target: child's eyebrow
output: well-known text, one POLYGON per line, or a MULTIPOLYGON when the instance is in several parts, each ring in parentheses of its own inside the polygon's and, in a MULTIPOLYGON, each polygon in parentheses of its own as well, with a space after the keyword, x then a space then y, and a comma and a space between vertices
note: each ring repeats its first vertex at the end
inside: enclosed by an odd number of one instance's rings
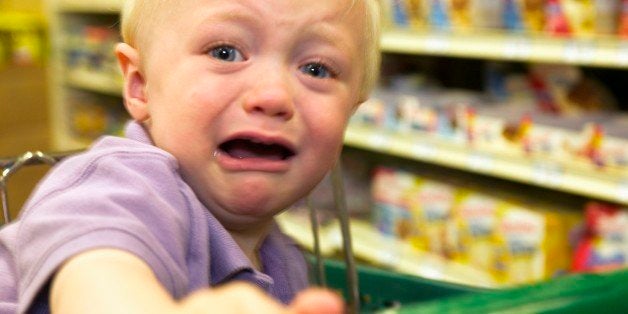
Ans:
POLYGON ((254 15, 249 13, 241 12, 235 9, 227 9, 219 11, 215 11, 205 19, 202 20, 200 24, 205 25, 217 22, 228 22, 241 23, 247 25, 256 27, 263 23, 263 21, 261 21, 254 15))
MULTIPOLYGON (((335 14, 331 14, 328 16, 319 17, 316 23, 312 24, 303 30, 298 30, 301 40, 319 43, 339 50, 347 53, 356 52, 361 48, 357 48, 353 38, 348 34, 352 32, 343 31, 334 24, 339 20, 343 18, 335 14)), ((213 27, 214 23, 232 23, 244 25, 245 27, 255 29, 261 29, 268 22, 249 12, 243 12, 236 8, 232 7, 213 11, 197 25, 201 28, 213 27)))
POLYGON ((302 36, 311 40, 339 49, 345 52, 356 51, 356 45, 353 41, 351 37, 345 32, 339 31, 339 28, 327 24, 323 24, 319 26, 306 29, 302 36))

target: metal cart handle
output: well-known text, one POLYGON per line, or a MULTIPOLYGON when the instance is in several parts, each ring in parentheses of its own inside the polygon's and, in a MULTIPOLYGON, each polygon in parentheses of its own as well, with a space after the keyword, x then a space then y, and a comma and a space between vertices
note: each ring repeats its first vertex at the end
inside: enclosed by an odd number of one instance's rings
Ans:
MULTIPOLYGON (((346 277, 348 297, 348 313, 353 314, 360 312, 360 297, 357 268, 353 252, 349 221, 350 217, 348 211, 347 206, 340 159, 339 158, 331 171, 331 180, 333 192, 335 210, 340 224, 343 248, 344 261, 346 265, 346 277)), ((320 241, 318 221, 314 208, 309 197, 307 199, 307 206, 310 212, 310 220, 312 229, 314 244, 314 252, 316 260, 315 274, 315 278, 318 284, 324 287, 326 286, 326 277, 323 264, 323 258, 320 249, 320 241)))
POLYGON ((0 174, 0 196, 2 203, 2 208, 4 220, 4 223, 9 223, 11 218, 10 217, 8 202, 7 188, 6 188, 8 179, 21 168, 28 165, 35 165, 44 164, 53 165, 61 159, 75 152, 69 152, 53 154, 46 154, 40 151, 33 152, 29 151, 16 158, 6 159, 0 159, 0 170, 2 171, 0 174))

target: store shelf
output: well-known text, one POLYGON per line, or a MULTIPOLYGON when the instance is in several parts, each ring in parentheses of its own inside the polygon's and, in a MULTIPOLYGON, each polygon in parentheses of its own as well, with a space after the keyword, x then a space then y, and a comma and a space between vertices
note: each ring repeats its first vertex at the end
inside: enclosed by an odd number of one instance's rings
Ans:
POLYGON ((116 77, 106 74, 84 70, 79 70, 75 69, 66 73, 66 84, 71 87, 113 96, 121 96, 122 88, 122 82, 116 77))
POLYGON ((624 41, 614 37, 562 38, 540 35, 535 36, 500 32, 475 31, 466 33, 436 32, 413 30, 387 30, 383 35, 381 44, 383 52, 423 55, 445 56, 513 61, 548 63, 562 63, 611 68, 628 68, 628 41, 624 41))
POLYGON ((577 161, 571 161, 567 164, 554 161, 544 158, 527 157, 520 154, 478 149, 468 145, 450 142, 429 134, 414 135, 410 134, 402 134, 365 126, 351 125, 348 129, 345 136, 345 144, 350 146, 453 168, 553 189, 557 190, 628 205, 628 171, 617 169, 599 169, 592 165, 577 161))
MULTIPOLYGON (((353 252, 356 257, 369 264, 393 270, 398 273, 415 276, 427 279, 479 288, 497 288, 505 286, 497 283, 491 275, 486 272, 464 264, 450 260, 433 253, 418 250, 409 243, 383 234, 376 229, 370 222, 357 219, 352 219, 350 226, 353 252)), ((308 216, 301 215, 306 211, 296 208, 285 212, 277 216, 277 221, 282 230, 309 252, 314 252, 313 234, 308 216)), ((338 221, 334 221, 320 227, 319 234, 321 255, 325 257, 332 257, 343 250, 342 235, 338 221)))
POLYGON ((118 14, 122 7, 124 0, 102 0, 96 1, 74 0, 57 0, 57 9, 61 11, 72 12, 99 13, 118 14))
MULTIPOLYGON (((71 151, 75 151, 82 150, 86 148, 91 144, 92 140, 84 140, 71 136, 67 130, 63 129, 64 130, 55 130, 56 137, 53 137, 52 147, 54 147, 56 151, 64 152, 71 151)), ((57 127, 63 127, 61 124, 57 127)))

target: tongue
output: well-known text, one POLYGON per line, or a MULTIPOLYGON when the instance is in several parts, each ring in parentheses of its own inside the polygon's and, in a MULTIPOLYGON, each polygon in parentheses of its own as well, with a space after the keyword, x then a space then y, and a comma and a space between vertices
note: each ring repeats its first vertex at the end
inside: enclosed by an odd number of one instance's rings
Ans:
POLYGON ((227 147, 226 151, 231 157, 240 159, 251 158, 256 158, 272 160, 282 160, 284 156, 282 149, 276 145, 266 145, 243 141, 233 141, 227 147))

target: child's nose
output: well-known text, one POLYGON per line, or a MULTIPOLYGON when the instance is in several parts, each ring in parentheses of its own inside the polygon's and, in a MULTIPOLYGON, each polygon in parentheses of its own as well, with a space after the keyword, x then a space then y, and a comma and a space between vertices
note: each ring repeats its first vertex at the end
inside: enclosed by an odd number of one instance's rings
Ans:
POLYGON ((281 118, 287 120, 291 119, 294 113, 294 105, 288 77, 278 74, 256 78, 256 82, 245 99, 243 105, 246 112, 251 113, 258 113, 273 117, 281 118))

